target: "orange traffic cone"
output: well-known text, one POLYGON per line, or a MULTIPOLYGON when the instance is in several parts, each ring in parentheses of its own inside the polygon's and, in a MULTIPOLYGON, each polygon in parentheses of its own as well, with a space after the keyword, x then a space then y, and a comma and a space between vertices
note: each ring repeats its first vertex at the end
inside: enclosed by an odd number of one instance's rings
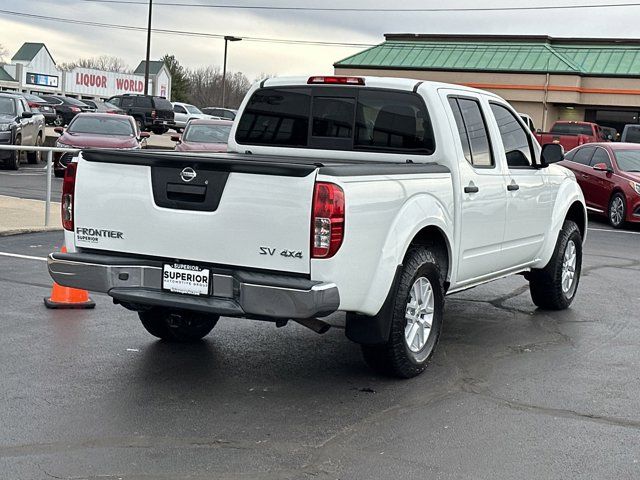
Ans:
MULTIPOLYGON (((88 292, 84 290, 67 287, 62 286, 54 282, 52 289, 51 296, 44 298, 45 307, 52 309, 91 309, 95 307, 95 302, 89 298, 88 292)), ((66 253, 66 247, 62 246, 61 253, 66 253)))

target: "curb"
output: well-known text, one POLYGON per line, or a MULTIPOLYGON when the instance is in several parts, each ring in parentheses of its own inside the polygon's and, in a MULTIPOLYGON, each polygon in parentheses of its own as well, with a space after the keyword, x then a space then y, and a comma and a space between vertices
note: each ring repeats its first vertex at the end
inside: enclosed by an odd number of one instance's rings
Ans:
POLYGON ((61 231, 63 230, 61 226, 51 226, 47 227, 38 227, 17 229, 0 231, 0 237, 20 235, 23 234, 37 233, 46 232, 61 231))

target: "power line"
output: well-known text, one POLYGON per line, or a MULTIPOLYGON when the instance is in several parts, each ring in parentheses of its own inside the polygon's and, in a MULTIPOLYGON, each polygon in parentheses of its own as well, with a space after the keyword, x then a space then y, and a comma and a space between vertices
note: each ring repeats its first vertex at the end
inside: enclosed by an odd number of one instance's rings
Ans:
MULTIPOLYGON (((211 4, 193 3, 174 3, 160 1, 154 4, 175 7, 189 7, 223 9, 256 10, 295 11, 324 12, 358 12, 381 13, 412 13, 427 12, 431 13, 444 12, 473 12, 512 11, 551 10, 561 10, 630 7, 640 7, 640 2, 620 3, 590 4, 556 5, 521 6, 497 7, 472 7, 450 8, 383 8, 349 7, 307 7, 285 6, 253 5, 211 4)), ((79 0, 85 2, 112 4, 137 5, 148 5, 148 2, 140 0, 79 0)))
MULTIPOLYGON (((6 10, 0 10, 0 15, 5 15, 22 17, 56 22, 122 30, 147 32, 147 28, 128 25, 104 23, 57 17, 25 13, 6 10)), ((268 38, 264 37, 254 37, 242 36, 242 40, 253 42, 292 44, 324 46, 347 47, 357 48, 374 46, 374 44, 370 44, 346 42, 334 42, 307 40, 268 38)), ((215 34, 203 32, 176 30, 168 29, 152 28, 152 31, 159 34, 165 34, 198 37, 224 39, 224 34, 215 34)))

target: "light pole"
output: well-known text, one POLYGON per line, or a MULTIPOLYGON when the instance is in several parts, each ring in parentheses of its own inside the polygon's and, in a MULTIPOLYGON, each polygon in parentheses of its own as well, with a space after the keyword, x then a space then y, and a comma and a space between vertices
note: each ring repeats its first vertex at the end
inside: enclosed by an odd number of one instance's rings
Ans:
POLYGON ((243 38, 232 36, 225 36, 224 38, 225 42, 224 51, 223 74, 222 81, 222 108, 226 107, 225 106, 226 86, 226 77, 227 55, 227 47, 229 41, 234 42, 241 41, 243 38))
POLYGON ((145 72, 144 91, 144 95, 148 95, 149 73, 150 52, 151 34, 152 12, 152 1, 154 0, 149 0, 148 21, 147 38, 146 51, 145 72))

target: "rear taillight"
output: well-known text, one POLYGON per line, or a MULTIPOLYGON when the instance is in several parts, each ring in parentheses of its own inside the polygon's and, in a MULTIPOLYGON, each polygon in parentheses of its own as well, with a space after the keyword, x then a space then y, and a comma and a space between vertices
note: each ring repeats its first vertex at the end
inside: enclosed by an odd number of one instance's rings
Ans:
POLYGON ((82 110, 78 107, 72 106, 71 108, 70 106, 70 111, 76 113, 81 111, 82 110))
POLYGON ((28 102, 28 106, 31 108, 37 108, 41 107, 41 105, 37 103, 33 102, 28 102))
POLYGON ((156 111, 154 110, 152 110, 151 113, 151 118, 155 119, 157 115, 156 111))
POLYGON ((74 231, 74 199, 75 183, 77 166, 77 162, 72 162, 67 165, 64 176, 62 192, 62 203, 61 208, 63 229, 70 231, 74 231))
POLYGON ((338 76, 313 76, 308 79, 308 84, 334 84, 359 85, 364 86, 365 82, 364 78, 360 77, 338 76))
POLYGON ((312 258, 329 258, 335 255, 342 243, 344 235, 345 213, 345 203, 344 192, 340 186, 331 183, 319 182, 315 184, 312 209, 313 213, 311 221, 311 244, 312 258))

